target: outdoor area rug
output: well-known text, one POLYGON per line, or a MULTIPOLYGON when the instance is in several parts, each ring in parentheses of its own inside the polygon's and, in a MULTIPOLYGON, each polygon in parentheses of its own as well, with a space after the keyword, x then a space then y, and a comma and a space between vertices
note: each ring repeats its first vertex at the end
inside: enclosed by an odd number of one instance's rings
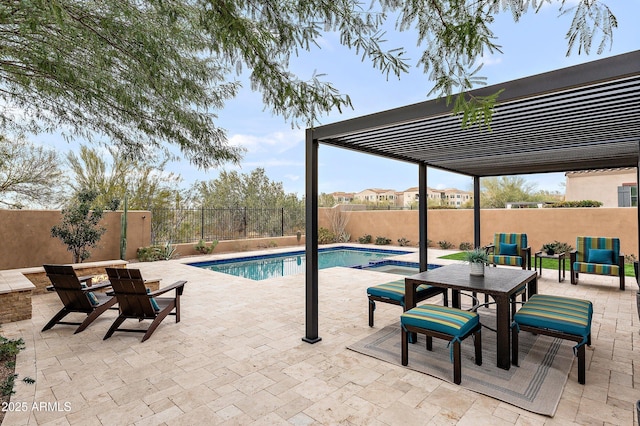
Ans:
MULTIPOLYGON (((496 333, 483 327, 482 332, 482 343, 483 363, 480 367, 475 364, 474 357, 473 338, 469 337, 462 342, 462 380, 460 385, 467 389, 486 395, 538 414, 553 416, 556 410, 573 362, 572 342, 545 336, 536 336, 527 332, 521 332, 519 336, 519 367, 513 366, 507 371, 496 367, 496 333)), ((433 352, 426 351, 426 339, 424 335, 418 335, 418 343, 409 345, 409 363, 407 368, 427 374, 453 383, 453 366, 446 340, 433 339, 433 352)), ((356 343, 347 347, 352 350, 396 365, 401 366, 401 338, 399 324, 389 325, 356 343)), ((494 316, 481 314, 481 322, 489 325, 494 316)))

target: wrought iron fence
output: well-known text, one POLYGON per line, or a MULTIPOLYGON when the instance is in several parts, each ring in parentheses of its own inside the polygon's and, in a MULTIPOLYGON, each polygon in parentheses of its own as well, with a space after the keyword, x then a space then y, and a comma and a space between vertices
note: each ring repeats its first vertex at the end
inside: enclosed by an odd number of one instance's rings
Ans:
POLYGON ((303 207, 288 209, 283 208, 267 209, 254 209, 244 207, 232 208, 168 209, 152 209, 152 226, 151 230, 152 244, 159 244, 167 242, 176 243, 187 243, 196 242, 201 239, 206 241, 269 237, 295 235, 297 231, 303 231, 305 224, 305 212, 303 207))

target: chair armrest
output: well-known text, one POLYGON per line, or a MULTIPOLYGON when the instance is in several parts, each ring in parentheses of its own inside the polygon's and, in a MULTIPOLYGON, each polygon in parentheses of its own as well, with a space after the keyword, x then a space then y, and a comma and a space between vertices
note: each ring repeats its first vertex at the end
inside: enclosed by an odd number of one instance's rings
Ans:
POLYGON ((488 245, 483 247, 485 250, 487 254, 493 254, 495 251, 495 246, 494 244, 490 244, 488 245))
POLYGON ((523 265, 523 269, 527 269, 530 270, 531 268, 531 247, 529 246, 527 247, 521 248, 521 257, 522 257, 527 260, 526 261, 522 263, 526 263, 527 264, 523 265))
POLYGON ((165 293, 172 290, 177 289, 178 294, 181 295, 183 291, 183 288, 187 281, 185 280, 183 281, 178 281, 166 287, 160 289, 156 291, 148 293, 151 297, 165 293))
POLYGON ((572 250, 570 253, 570 260, 571 268, 573 268, 573 263, 575 263, 577 259, 577 250, 572 250))

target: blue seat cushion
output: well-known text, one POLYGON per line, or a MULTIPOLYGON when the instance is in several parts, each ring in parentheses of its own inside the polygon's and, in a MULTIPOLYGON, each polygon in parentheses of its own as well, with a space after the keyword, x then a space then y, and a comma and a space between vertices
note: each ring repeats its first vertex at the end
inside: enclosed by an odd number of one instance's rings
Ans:
POLYGON ((513 320, 515 324, 524 325, 546 329, 554 330, 586 338, 590 333, 591 322, 593 313, 593 307, 590 301, 559 296, 535 294, 531 297, 514 316, 513 320))
MULTIPOLYGON (((100 303, 97 297, 93 292, 90 291, 85 293, 92 306, 98 306, 100 303)), ((88 288, 86 287, 88 286, 84 283, 82 283, 81 286, 84 289, 88 288)))
MULTIPOLYGON (((389 299, 399 302, 404 307, 405 293, 405 279, 399 279, 394 281, 370 287, 367 290, 367 294, 373 296, 389 299)), ((433 286, 425 285, 419 285, 416 290, 416 296, 417 300, 421 300, 421 297, 433 286)))
POLYGON ((613 250, 605 249, 589 249, 587 263, 606 264, 613 264, 613 250))
MULTIPOLYGON (((160 308, 156 300, 152 297, 150 297, 150 301, 153 308, 156 312, 160 311, 160 308)), ((146 290, 147 294, 150 294, 151 292, 151 291, 148 287, 146 290)))
POLYGON ((517 256, 519 255, 517 251, 517 244, 513 244, 503 243, 501 241, 499 249, 499 255, 504 256, 517 256))
POLYGON ((477 313, 439 305, 424 304, 404 312, 401 316, 401 324, 404 326, 412 326, 425 329, 444 333, 455 337, 462 338, 479 324, 479 317, 477 313))

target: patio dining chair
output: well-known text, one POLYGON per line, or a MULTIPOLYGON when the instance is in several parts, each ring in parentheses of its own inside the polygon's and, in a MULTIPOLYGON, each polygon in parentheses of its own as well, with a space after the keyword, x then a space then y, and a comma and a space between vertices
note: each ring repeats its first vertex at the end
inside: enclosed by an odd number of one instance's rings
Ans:
POLYGON ((110 286, 109 282, 95 284, 89 287, 82 283, 80 279, 71 265, 57 265, 47 264, 43 266, 48 277, 53 285, 47 289, 57 293, 64 306, 41 330, 45 331, 57 324, 76 325, 80 326, 75 330, 74 334, 82 331, 86 328, 96 319, 117 302, 115 297, 98 292, 98 290, 104 289, 110 286), (69 313, 82 313, 86 314, 86 318, 81 322, 74 322, 62 321, 69 313))
POLYGON ((162 321, 169 315, 175 315, 176 323, 180 322, 180 297, 183 292, 186 281, 178 281, 171 285, 152 292, 147 289, 143 278, 139 269, 105 268, 119 307, 120 313, 104 337, 104 341, 112 336, 116 331, 145 333, 141 342, 146 341, 153 333, 162 321), (148 328, 144 329, 138 328, 119 328, 126 319, 148 320, 152 321, 148 328), (156 296, 175 290, 175 297, 156 297, 156 296))

